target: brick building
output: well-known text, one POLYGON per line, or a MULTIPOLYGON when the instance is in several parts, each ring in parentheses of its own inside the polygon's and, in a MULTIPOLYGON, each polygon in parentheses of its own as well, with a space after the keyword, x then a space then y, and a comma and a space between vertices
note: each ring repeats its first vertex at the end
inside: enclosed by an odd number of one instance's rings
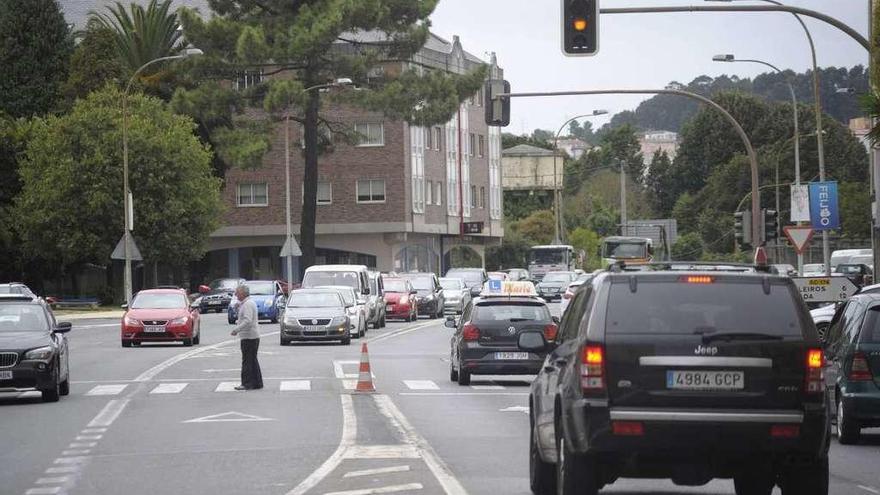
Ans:
MULTIPOLYGON (((427 270, 440 272, 464 259, 479 263, 483 259, 486 246, 498 243, 503 235, 501 180, 501 131, 484 123, 482 95, 478 93, 461 105, 458 112, 444 125, 427 128, 411 126, 404 122, 386 119, 382 115, 349 108, 323 108, 322 117, 351 127, 365 137, 356 145, 334 141, 332 152, 320 155, 316 239, 317 263, 358 263, 384 270, 427 270), (467 235, 460 235, 464 226, 468 226, 467 235)), ((285 261, 279 254, 285 238, 285 171, 283 126, 279 126, 269 153, 265 157, 261 168, 254 170, 231 169, 227 174, 223 195, 226 205, 221 228, 211 235, 209 251, 198 270, 204 278, 227 276, 251 278, 282 278, 286 272, 285 261)), ((502 78, 493 53, 487 62, 465 51, 457 36, 450 42, 432 34, 423 49, 414 57, 413 64, 464 74, 483 62, 490 65, 490 77, 502 78)), ((294 236, 298 236, 302 201, 303 160, 300 129, 294 126, 291 132, 291 212, 294 236)), ((259 74, 235 82, 239 87, 261 81, 259 74)), ((400 70, 400 64, 380 69, 386 71, 400 70)), ((374 32, 357 35, 368 39, 377 36, 374 32)), ((299 274, 298 258, 294 258, 294 273, 299 274)))

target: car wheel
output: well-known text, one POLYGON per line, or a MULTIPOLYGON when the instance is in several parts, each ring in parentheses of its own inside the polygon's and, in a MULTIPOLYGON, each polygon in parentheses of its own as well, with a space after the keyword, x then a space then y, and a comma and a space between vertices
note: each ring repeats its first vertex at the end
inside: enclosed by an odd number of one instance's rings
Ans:
POLYGON ((537 444, 533 414, 530 412, 530 487, 533 494, 538 495, 552 495, 556 493, 556 480, 555 465, 543 461, 541 457, 537 444))
POLYGON ((837 406, 837 417, 836 426, 839 443, 843 445, 850 445, 858 443, 860 436, 860 426, 854 419, 850 417, 842 399, 839 398, 837 406))
POLYGON ((455 370, 455 369, 451 362, 450 363, 450 381, 454 382, 458 382, 459 378, 459 374, 457 370, 455 370))
POLYGON ((198 313, 203 314, 207 313, 207 309, 205 308, 201 308, 200 306, 199 311, 200 312, 198 313))
POLYGON ((458 382, 460 386, 466 386, 470 385, 471 381, 471 373, 463 369, 463 368, 459 362, 458 373, 458 382))
POLYGON ((349 337, 342 339, 341 342, 342 345, 350 345, 351 341, 350 335, 349 337))
POLYGON ((192 338, 188 338, 183 340, 183 345, 186 347, 191 347, 193 344, 193 340, 192 338))
POLYGON ((122 347, 127 348, 132 346, 132 341, 130 340, 124 340, 124 338, 121 342, 122 347))
POLYGON ((829 491, 829 465, 827 456, 806 465, 800 465, 789 470, 783 475, 781 487, 782 489, 782 495, 828 495, 829 491))
POLYGON ((60 386, 57 365, 53 375, 53 382, 54 386, 49 389, 41 390, 42 400, 44 402, 57 402, 60 397, 60 386))
POLYGON ((291 342, 283 338, 280 338, 280 345, 283 346, 288 346, 290 343, 291 342))
POLYGON ((387 324, 386 321, 386 315, 383 314, 380 320, 380 325, 379 323, 380 328, 385 328, 387 324))
POLYGON ((59 392, 61 396, 66 396, 70 394, 70 385, 69 378, 60 383, 59 392))
POLYGON ((557 461, 556 468, 556 476, 557 494, 562 495, 598 495, 598 487, 595 463, 591 457, 580 455, 570 451, 561 426, 557 419, 556 430, 557 461))
POLYGON ((200 330, 193 338, 193 344, 195 345, 199 345, 200 343, 200 330))

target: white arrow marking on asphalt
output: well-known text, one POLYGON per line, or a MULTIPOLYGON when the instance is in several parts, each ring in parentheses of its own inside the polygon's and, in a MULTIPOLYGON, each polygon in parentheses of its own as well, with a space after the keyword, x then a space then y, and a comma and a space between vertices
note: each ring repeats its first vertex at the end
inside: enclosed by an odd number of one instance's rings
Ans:
POLYGON ((499 412, 521 412, 528 415, 529 413, 529 408, 525 406, 514 406, 505 408, 499 410, 499 412))
POLYGON ((254 422, 273 421, 275 419, 256 416, 233 411, 223 413, 182 421, 182 423, 196 423, 219 422, 254 422))
POLYGON ((353 490, 347 491, 328 492, 323 495, 375 495, 423 489, 423 485, 419 483, 409 483, 411 484, 389 486, 377 488, 353 490))

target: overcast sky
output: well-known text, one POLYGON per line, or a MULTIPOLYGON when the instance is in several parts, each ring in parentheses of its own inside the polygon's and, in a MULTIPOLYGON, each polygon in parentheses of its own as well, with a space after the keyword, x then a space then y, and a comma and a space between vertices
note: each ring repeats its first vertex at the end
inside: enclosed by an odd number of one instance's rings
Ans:
MULTIPOLYGON (((572 58, 563 56, 560 46, 560 0, 441 0, 432 18, 434 32, 450 40, 455 33, 460 36, 464 49, 488 60, 488 52, 494 51, 514 92, 577 89, 631 88, 662 88, 671 81, 688 82, 701 75, 717 76, 723 74, 751 77, 765 71, 759 66, 745 63, 727 64, 710 61, 714 54, 733 53, 739 58, 763 59, 783 69, 806 70, 811 66, 808 45, 802 28, 789 13, 704 13, 603 15, 600 20, 600 51, 596 57, 572 58)), ((513 100, 510 133, 531 132, 534 128, 557 129, 568 118, 597 109, 607 109, 611 114, 636 107, 643 96, 582 96, 513 100)), ((820 67, 868 65, 867 51, 845 34, 817 20, 804 18, 814 37, 820 67)), ((788 4, 819 11, 837 18, 866 35, 868 28, 868 0, 789 0, 788 4)), ((670 5, 707 5, 703 2, 656 0, 601 0, 603 7, 663 6, 670 5)), ((594 129, 607 121, 607 117, 594 119, 594 129)))

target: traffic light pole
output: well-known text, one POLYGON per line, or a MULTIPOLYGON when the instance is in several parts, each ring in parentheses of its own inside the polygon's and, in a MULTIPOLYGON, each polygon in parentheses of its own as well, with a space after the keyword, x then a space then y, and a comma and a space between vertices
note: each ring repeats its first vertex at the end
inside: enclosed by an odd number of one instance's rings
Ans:
POLYGON ((725 108, 708 98, 688 91, 672 89, 607 89, 605 90, 567 91, 553 92, 507 93, 492 94, 487 100, 501 100, 513 98, 537 97, 572 96, 618 94, 647 94, 652 95, 665 94, 682 96, 696 100, 713 108, 722 114, 735 129, 746 149, 750 164, 751 174, 751 190, 752 202, 751 213, 752 223, 751 227, 752 239, 760 239, 761 214, 758 164, 757 155, 746 133, 740 124, 725 108))

